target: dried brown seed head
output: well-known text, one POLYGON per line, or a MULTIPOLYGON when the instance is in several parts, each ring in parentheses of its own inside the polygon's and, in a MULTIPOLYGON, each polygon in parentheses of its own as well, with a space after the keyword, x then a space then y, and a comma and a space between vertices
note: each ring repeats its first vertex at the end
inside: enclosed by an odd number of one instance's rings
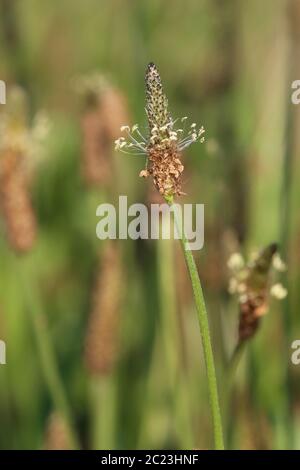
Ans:
POLYGON ((30 198, 28 186, 22 165, 22 160, 16 152, 10 151, 0 153, 0 204, 2 213, 5 223, 6 232, 11 246, 16 252, 25 252, 31 250, 36 239, 36 231, 37 233, 36 220, 30 198))
POLYGON ((82 170, 84 179, 87 184, 92 186, 94 185, 105 184, 112 179, 112 163, 111 145, 110 141, 107 137, 106 129, 103 122, 103 115, 100 109, 94 108, 96 109, 87 110, 83 116, 81 121, 82 137, 82 170))
POLYGON ((81 123, 83 143, 82 154, 82 166, 84 179, 88 185, 108 185, 112 182, 115 171, 113 150, 113 143, 117 136, 121 125, 129 119, 128 107, 124 96, 119 90, 110 84, 108 80, 98 73, 80 77, 77 77, 74 81, 75 90, 83 97, 84 107, 83 117, 81 123))
POLYGON ((44 449, 49 450, 71 450, 72 448, 66 424, 62 416, 57 412, 53 412, 50 416, 47 424, 45 436, 44 449))
POLYGON ((111 241, 107 243, 97 276, 93 293, 92 308, 88 322, 85 346, 85 358, 86 364, 90 372, 95 375, 105 375, 111 373, 117 359, 119 343, 120 313, 122 293, 121 259, 117 244, 111 241))

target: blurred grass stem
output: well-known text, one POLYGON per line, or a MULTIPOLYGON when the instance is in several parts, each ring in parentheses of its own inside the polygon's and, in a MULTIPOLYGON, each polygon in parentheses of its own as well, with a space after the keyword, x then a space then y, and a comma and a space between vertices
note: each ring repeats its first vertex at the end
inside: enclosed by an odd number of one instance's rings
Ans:
MULTIPOLYGON (((172 240, 159 240, 158 245, 158 268, 161 311, 161 331, 163 342, 171 399, 171 405, 173 409, 176 429, 176 433, 179 437, 182 448, 193 448, 193 436, 190 416, 189 403, 182 399, 183 374, 181 369, 180 352, 182 352, 178 317, 177 316, 175 281, 175 272, 173 246, 172 240)), ((163 222, 164 224, 164 218, 162 214, 163 222)))
POLYGON ((17 273, 18 273, 26 310, 27 310, 32 326, 42 367, 42 372, 50 394, 54 407, 61 415, 65 421, 68 430, 71 446, 75 449, 79 448, 78 440, 76 435, 69 405, 61 378, 59 374, 57 363, 51 340, 47 330, 47 325, 43 316, 43 310, 39 301, 38 293, 31 283, 28 282, 31 278, 31 274, 27 264, 27 258, 17 258, 15 264, 17 273))
POLYGON ((115 411, 116 413, 115 404, 115 382, 114 377, 110 375, 111 376, 97 376, 91 378, 90 383, 92 404, 93 404, 92 410, 93 414, 92 421, 92 449, 97 450, 101 449, 106 450, 112 450, 116 449, 115 442, 115 424, 116 420, 115 411))

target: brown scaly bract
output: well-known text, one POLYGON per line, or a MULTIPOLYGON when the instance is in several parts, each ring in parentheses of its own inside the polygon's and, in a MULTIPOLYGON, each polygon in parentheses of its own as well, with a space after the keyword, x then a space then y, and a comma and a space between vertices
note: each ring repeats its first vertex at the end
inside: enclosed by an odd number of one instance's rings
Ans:
POLYGON ((148 159, 146 168, 140 172, 140 176, 145 177, 152 176, 155 187, 165 199, 170 200, 176 195, 182 194, 181 187, 181 177, 184 167, 181 161, 181 152, 190 145, 197 140, 204 141, 204 128, 196 129, 196 123, 192 124, 187 132, 185 130, 185 122, 187 118, 185 117, 180 120, 183 124, 183 128, 175 128, 175 124, 179 119, 173 120, 169 112, 168 105, 168 101, 164 93, 159 73, 155 64, 150 63, 147 68, 145 79, 146 85, 146 111, 148 119, 148 134, 147 138, 142 135, 137 125, 134 125, 130 130, 130 126, 122 126, 121 131, 127 133, 127 141, 123 136, 115 141, 116 149, 128 153, 143 155, 147 155, 148 159))

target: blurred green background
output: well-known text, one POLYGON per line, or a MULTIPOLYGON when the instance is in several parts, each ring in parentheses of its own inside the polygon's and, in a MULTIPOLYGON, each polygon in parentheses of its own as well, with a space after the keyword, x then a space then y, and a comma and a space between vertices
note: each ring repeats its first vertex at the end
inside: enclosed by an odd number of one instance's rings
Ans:
POLYGON ((300 448, 300 369, 291 364, 291 342, 300 337, 299 303, 300 299, 300 219, 298 211, 300 174, 299 109, 291 103, 291 82, 300 78, 300 2, 292 0, 239 1, 195 0, 182 1, 142 0, 0 0, 0 77, 10 88, 19 84, 28 96, 28 123, 40 109, 48 114, 50 126, 39 161, 27 187, 37 223, 37 237, 31 248, 20 254, 7 241, 6 218, 1 218, 0 257, 0 338, 6 342, 7 364, 0 366, 0 448, 5 449, 67 448, 71 446, 65 423, 70 422, 81 448, 135 449, 139 448, 204 449, 212 448, 212 431, 200 335, 187 273, 177 243, 158 241, 101 241, 96 238, 96 207, 102 202, 115 202, 120 194, 127 194, 130 202, 152 201, 151 182, 137 178, 145 163, 143 158, 113 153, 114 130, 123 124, 146 123, 144 108, 144 74, 147 63, 154 60, 160 71, 173 116, 186 116, 206 128, 206 144, 189 147, 184 158, 184 202, 205 203, 205 246, 196 256, 209 313, 220 392, 226 380, 226 363, 237 342, 238 303, 228 292, 227 259, 232 251, 248 252, 277 241, 289 269, 282 280, 290 292, 285 302, 273 302, 255 338, 249 342, 234 381, 234 403, 225 427, 227 447, 243 449, 273 449, 300 448), (93 102, 89 93, 78 93, 73 84, 79 76, 90 77, 97 73, 104 76, 107 84, 100 91, 100 104, 93 102), (84 174, 89 153, 96 154, 99 149, 100 168, 88 178, 84 174), (108 88, 116 95, 104 107, 102 96, 108 88), (130 122, 121 122, 126 114, 130 122))

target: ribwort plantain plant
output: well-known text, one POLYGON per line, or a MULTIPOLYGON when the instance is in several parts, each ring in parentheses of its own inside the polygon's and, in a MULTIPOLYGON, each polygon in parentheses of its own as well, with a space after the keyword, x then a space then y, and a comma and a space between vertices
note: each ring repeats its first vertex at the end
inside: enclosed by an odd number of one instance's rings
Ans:
POLYGON ((169 112, 168 101, 163 89, 159 72, 155 64, 149 63, 146 73, 146 112, 148 120, 148 135, 144 136, 140 131, 138 125, 131 127, 124 125, 120 130, 126 134, 115 141, 116 149, 126 153, 138 155, 146 155, 147 159, 146 168, 140 172, 140 176, 145 178, 152 177, 154 185, 165 200, 173 209, 175 224, 181 234, 181 244, 192 285, 202 340, 206 367, 210 406, 213 424, 215 448, 220 450, 224 449, 222 425, 213 352, 210 335, 208 318, 201 284, 194 258, 176 216, 176 209, 173 205, 174 197, 182 195, 182 175, 184 168, 181 159, 182 151, 196 141, 204 142, 204 127, 197 128, 196 124, 192 123, 186 132, 186 125, 187 117, 174 120, 169 112), (176 127, 179 121, 181 127, 176 127))

